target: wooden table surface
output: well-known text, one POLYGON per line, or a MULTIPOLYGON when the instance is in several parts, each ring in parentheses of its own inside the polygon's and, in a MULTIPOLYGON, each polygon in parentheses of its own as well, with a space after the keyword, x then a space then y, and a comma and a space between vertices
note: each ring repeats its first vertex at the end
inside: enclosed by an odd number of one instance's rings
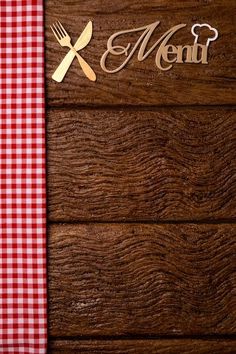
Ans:
MULTIPOLYGON (((236 353, 236 279, 235 275, 236 233, 236 158, 235 69, 235 0, 212 1, 130 0, 115 1, 105 0, 45 0, 46 57, 48 189, 48 267, 49 289, 49 353, 134 354, 236 353), (140 63, 135 56, 125 70, 113 75, 105 74, 100 68, 99 59, 106 48, 106 42, 111 34, 122 29, 139 27, 160 20, 162 32, 179 23, 186 23, 189 27, 196 22, 209 23, 220 31, 219 39, 210 46, 210 65, 177 65, 169 72, 161 72, 154 65, 154 55, 140 63), (75 41, 89 20, 93 20, 94 32, 92 42, 82 53, 97 73, 98 79, 95 84, 86 79, 75 60, 63 83, 58 84, 51 79, 53 72, 67 51, 56 43, 49 26, 57 19, 63 23, 75 41)), ((179 42, 185 44, 190 40, 188 32, 184 31, 178 35, 179 42)))

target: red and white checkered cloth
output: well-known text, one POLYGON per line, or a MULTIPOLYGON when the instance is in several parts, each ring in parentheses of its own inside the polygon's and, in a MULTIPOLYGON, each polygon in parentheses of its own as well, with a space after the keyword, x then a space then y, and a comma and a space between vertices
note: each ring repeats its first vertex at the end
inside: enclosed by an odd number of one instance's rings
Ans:
POLYGON ((46 353, 47 330, 46 325, 46 206, 45 181, 45 140, 44 87, 44 61, 43 0, 15 0, 0 0, 0 350, 4 354, 11 353, 46 353))

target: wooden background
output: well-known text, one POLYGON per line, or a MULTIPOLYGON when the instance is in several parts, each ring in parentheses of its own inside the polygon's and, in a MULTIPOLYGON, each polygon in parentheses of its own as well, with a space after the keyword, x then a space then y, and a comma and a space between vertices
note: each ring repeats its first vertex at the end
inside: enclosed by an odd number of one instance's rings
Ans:
POLYGON ((235 69, 235 0, 212 1, 130 0, 115 1, 105 0, 45 0, 47 102, 48 202, 49 353, 134 354, 236 353, 236 279, 235 275, 236 233, 236 158, 235 69), (143 26, 160 19, 161 25, 152 41, 156 41, 160 35, 175 24, 186 23, 188 27, 173 38, 173 43, 192 44, 192 37, 189 33, 192 24, 208 22, 219 30, 220 38, 210 46, 210 65, 177 65, 168 72, 160 72, 154 64, 155 52, 144 62, 138 62, 136 55, 124 70, 114 75, 104 74, 99 65, 100 57, 105 50, 108 37, 118 30, 143 26), (63 83, 58 84, 51 79, 51 75, 67 51, 56 43, 49 26, 57 19, 61 20, 71 35, 74 42, 90 19, 94 21, 94 33, 92 41, 82 54, 97 73, 98 79, 96 84, 87 81, 75 60, 63 83))

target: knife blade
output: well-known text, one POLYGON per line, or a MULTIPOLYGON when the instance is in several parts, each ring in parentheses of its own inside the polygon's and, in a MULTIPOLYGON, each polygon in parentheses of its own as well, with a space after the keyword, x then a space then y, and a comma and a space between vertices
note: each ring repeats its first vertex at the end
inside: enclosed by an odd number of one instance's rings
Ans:
MULTIPOLYGON (((75 54, 72 49, 66 55, 60 64, 55 71, 52 76, 52 79, 58 82, 62 81, 72 62, 75 56, 75 54)), ((89 21, 88 23, 79 37, 74 46, 75 50, 77 51, 81 50, 86 47, 89 43, 92 37, 93 26, 92 25, 92 21, 89 21)))

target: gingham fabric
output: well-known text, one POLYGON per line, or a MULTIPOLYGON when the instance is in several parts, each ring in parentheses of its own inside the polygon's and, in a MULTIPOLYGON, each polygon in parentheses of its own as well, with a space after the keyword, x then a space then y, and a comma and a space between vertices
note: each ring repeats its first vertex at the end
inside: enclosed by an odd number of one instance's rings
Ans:
POLYGON ((44 83, 43 10, 43 0, 30 0, 4 1, 0 0, 0 185, 0 311, 0 353, 46 353, 46 272, 45 177, 44 83))

